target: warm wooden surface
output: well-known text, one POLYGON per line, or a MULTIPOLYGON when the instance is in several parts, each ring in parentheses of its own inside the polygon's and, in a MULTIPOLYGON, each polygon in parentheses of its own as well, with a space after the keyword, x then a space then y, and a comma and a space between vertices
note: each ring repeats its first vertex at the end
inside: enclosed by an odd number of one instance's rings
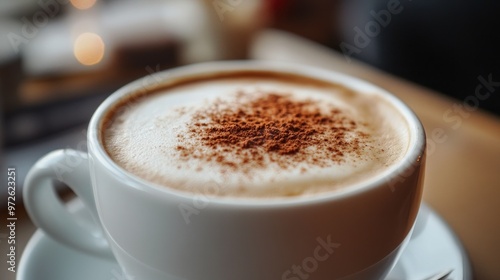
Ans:
MULTIPOLYGON (((349 61, 340 53, 332 51, 300 38, 276 31, 266 31, 257 38, 253 46, 252 57, 258 59, 291 61, 330 69, 362 78, 387 89, 407 103, 416 113, 423 123, 426 130, 429 145, 425 184, 424 198, 454 229, 468 251, 473 267, 476 279, 484 280, 491 279, 500 279, 500 119, 478 110, 459 110, 463 100, 455 100, 449 99, 438 93, 388 74, 357 61, 349 61)), ((498 88, 491 94, 500 94, 500 88, 498 88)), ((500 77, 493 77, 492 80, 499 81, 500 77)), ((475 98, 471 91, 471 101, 475 98)), ((485 99, 479 102, 489 102, 485 99)))

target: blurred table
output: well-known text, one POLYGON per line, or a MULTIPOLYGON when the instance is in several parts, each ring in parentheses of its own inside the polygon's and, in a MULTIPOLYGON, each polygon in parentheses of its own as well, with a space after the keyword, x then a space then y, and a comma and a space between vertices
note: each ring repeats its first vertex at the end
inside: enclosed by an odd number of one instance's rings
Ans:
MULTIPOLYGON (((388 74, 357 61, 347 59, 344 55, 292 35, 276 31, 267 31, 260 34, 254 43, 251 56, 256 59, 277 60, 301 63, 333 70, 365 79, 390 91, 407 103, 416 113, 422 121, 426 131, 428 140, 428 151, 424 195, 424 200, 434 208, 450 225, 464 244, 471 260, 475 276, 478 280, 500 279, 500 189, 500 119, 494 117, 472 107, 462 107, 464 101, 475 107, 474 101, 485 102, 489 100, 478 100, 473 91, 466 100, 451 100, 436 92, 388 74)), ((500 88, 491 87, 492 94, 500 94, 500 88)), ((480 91, 484 94, 488 88, 484 86, 480 91)), ((492 77, 491 80, 498 81, 500 77, 492 77)), ((478 86, 482 84, 478 79, 478 86)))

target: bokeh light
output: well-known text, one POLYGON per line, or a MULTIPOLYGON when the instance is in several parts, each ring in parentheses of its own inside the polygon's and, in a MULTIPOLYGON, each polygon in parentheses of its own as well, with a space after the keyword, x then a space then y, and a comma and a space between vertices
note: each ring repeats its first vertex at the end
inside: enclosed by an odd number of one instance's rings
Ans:
POLYGON ((89 9, 95 5, 96 1, 97 0, 70 0, 71 4, 76 8, 82 10, 89 9))
POLYGON ((77 37, 74 43, 74 54, 76 58, 81 64, 90 66, 99 63, 103 59, 105 50, 105 45, 101 37, 95 33, 91 33, 87 32, 82 34, 77 37))

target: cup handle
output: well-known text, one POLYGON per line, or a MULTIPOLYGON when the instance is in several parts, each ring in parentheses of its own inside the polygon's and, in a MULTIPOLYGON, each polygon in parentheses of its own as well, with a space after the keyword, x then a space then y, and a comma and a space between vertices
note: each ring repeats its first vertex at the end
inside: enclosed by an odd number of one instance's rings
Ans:
POLYGON ((49 236, 62 243, 87 253, 108 258, 112 257, 108 242, 105 238, 99 221, 90 178, 88 154, 82 152, 67 149, 53 151, 37 161, 28 173, 25 182, 23 193, 25 206, 34 224, 46 232, 49 236), (69 186, 82 201, 86 207, 91 213, 94 220, 94 225, 85 222, 69 212, 65 205, 56 194, 53 184, 55 180, 62 182, 69 186))

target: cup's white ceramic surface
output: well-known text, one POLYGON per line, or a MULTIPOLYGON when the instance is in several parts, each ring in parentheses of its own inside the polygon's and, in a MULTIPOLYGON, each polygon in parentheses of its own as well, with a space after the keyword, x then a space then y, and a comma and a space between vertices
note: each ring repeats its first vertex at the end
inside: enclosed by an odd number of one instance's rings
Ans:
POLYGON ((266 62, 217 62, 188 66, 146 77, 122 88, 108 98, 96 111, 90 123, 87 136, 88 153, 70 150, 61 150, 50 153, 36 163, 27 176, 24 197, 27 209, 35 224, 58 241, 88 253, 116 259, 130 279, 152 280, 161 279, 183 280, 328 279, 382 279, 393 266, 413 226, 421 199, 425 144, 424 131, 416 116, 400 101, 382 89, 365 82, 333 72, 296 65, 266 62), (238 70, 262 70, 302 75, 339 83, 358 91, 378 92, 401 112, 408 124, 411 137, 409 149, 402 161, 391 167, 381 176, 357 186, 312 196, 281 199, 225 199, 181 192, 149 183, 128 173, 113 162, 104 149, 99 136, 100 126, 107 111, 124 98, 139 91, 150 90, 184 77, 238 70), (59 180, 70 186, 94 216, 95 224, 83 223, 71 215, 57 198, 51 184, 52 180, 59 180))

